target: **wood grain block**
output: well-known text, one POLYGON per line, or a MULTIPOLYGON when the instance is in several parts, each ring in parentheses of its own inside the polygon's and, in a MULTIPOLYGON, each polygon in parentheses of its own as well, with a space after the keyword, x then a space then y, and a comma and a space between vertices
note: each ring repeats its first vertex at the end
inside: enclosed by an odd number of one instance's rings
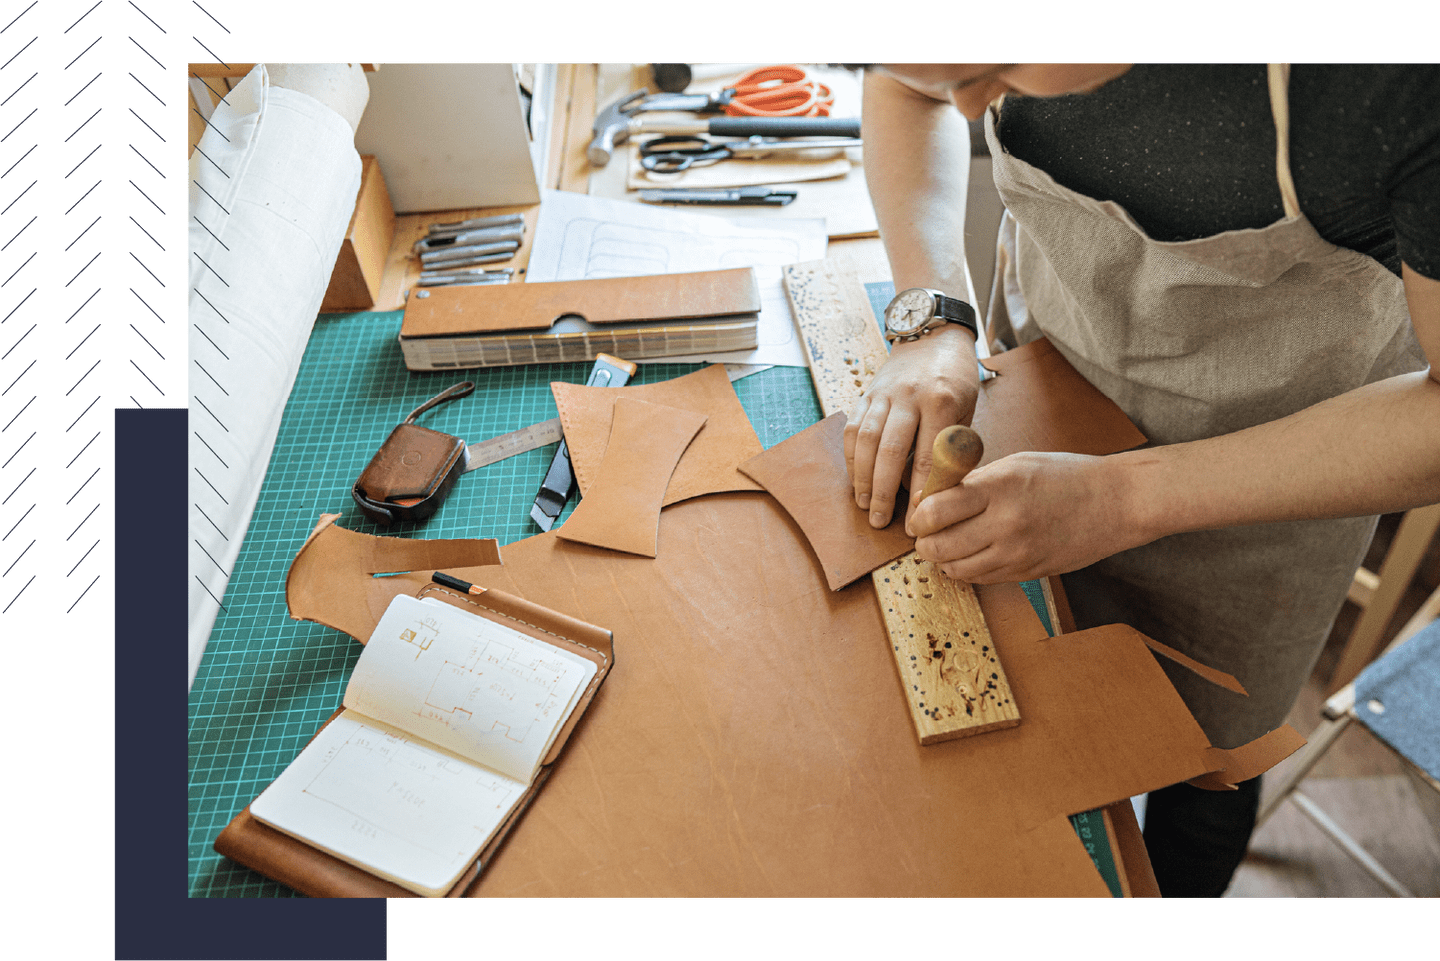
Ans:
MULTIPOLYGON (((911 552, 871 573, 900 681, 920 743, 927 745, 1019 724, 1019 712, 995 652, 976 593, 968 584, 954 581, 911 552)), ((784 272, 786 289, 802 339, 823 414, 850 413, 889 354, 866 293, 859 281, 828 260, 788 266, 784 272)))
POLYGON ((876 571, 873 576, 892 649, 892 653, 921 745, 927 745, 1020 724, 1020 717, 973 587, 945 576, 934 564, 921 560, 912 552, 876 571))

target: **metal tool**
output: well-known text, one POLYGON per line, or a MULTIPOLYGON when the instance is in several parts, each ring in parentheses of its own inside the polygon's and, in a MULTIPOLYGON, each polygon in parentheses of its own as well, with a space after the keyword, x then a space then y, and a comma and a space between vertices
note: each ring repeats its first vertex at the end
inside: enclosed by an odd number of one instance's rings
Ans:
POLYGON ((464 473, 486 466, 515 455, 537 449, 548 444, 563 440, 563 433, 560 418, 554 418, 467 446, 464 473))
POLYGON ((516 226, 523 227, 524 215, 516 213, 469 219, 460 222, 431 224, 428 230, 428 236, 432 238, 448 235, 452 235, 480 229, 516 226))
POLYGON ((706 165, 728 159, 759 159, 778 153, 787 154, 815 151, 832 152, 863 145, 859 138, 810 138, 779 140, 752 136, 745 140, 717 141, 702 137, 682 135, 668 135, 650 139, 640 145, 641 166, 648 170, 663 173, 680 172, 696 165, 706 165))
POLYGON ((643 91, 637 91, 612 103, 597 114, 592 130, 593 138, 586 154, 593 166, 606 166, 615 147, 633 135, 650 132, 671 135, 711 134, 716 136, 763 137, 799 136, 860 137, 860 122, 858 118, 794 117, 721 117, 688 121, 648 121, 632 115, 642 110, 683 110, 696 108, 675 105, 678 99, 696 95, 657 95, 646 98, 643 91), (663 102, 658 100, 659 96, 673 98, 663 102))
POLYGON ((780 206, 788 204, 796 198, 798 192, 792 189, 776 188, 762 185, 736 188, 703 189, 699 188, 681 189, 644 189, 639 191, 639 198, 642 202, 712 205, 749 205, 780 206))
POLYGON ((514 240, 494 243, 474 244, 456 247, 448 247, 426 252, 420 254, 422 269, 433 269, 441 265, 460 266, 462 261, 466 265, 511 259, 520 246, 514 240))
POLYGON ((513 274, 512 267, 488 271, 480 269, 436 270, 422 270, 417 285, 421 287, 456 285, 497 284, 509 282, 513 274))
POLYGON ((629 134, 628 124, 635 114, 647 111, 687 111, 700 113, 720 111, 728 100, 728 90, 714 95, 696 95, 673 92, 650 96, 644 88, 618 98, 597 113, 592 129, 593 136, 587 154, 592 165, 603 166, 608 162, 615 146, 624 141, 629 134))
MULTIPOLYGON (((542 530, 549 531, 569 500, 576 485, 567 444, 562 440, 542 483, 531 511, 531 517, 542 530)), ((597 358, 587 381, 587 386, 608 387, 623 386, 639 367, 634 363, 601 353, 597 358)))
POLYGON ((416 242, 413 249, 416 254, 423 254, 474 245, 509 243, 517 247, 523 236, 523 227, 515 224, 467 230, 462 232, 431 235, 416 242))

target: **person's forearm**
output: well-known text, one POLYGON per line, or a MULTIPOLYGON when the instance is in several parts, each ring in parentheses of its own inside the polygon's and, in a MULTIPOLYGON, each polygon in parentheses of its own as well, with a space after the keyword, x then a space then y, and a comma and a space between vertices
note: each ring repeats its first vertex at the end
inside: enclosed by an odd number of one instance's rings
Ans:
POLYGON ((870 193, 897 292, 910 287, 932 287, 962 299, 967 297, 964 228, 970 157, 969 124, 951 104, 926 97, 885 74, 871 71, 864 80, 865 164, 870 193))
POLYGON ((1440 501, 1440 381, 1423 371, 1378 382, 1325 401, 1286 418, 1211 439, 1116 455, 1108 460, 1140 544, 1177 532, 1277 521, 1388 513, 1440 501))

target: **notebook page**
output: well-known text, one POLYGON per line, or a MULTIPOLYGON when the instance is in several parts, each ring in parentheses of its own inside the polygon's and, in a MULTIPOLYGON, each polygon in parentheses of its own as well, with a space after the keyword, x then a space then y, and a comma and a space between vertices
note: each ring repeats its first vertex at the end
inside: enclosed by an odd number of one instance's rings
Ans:
POLYGON ((392 600, 359 659, 346 690, 344 705, 485 765, 528 784, 596 669, 593 663, 497 623, 436 600, 421 600, 401 595, 392 600))
POLYGON ((525 789, 525 785, 407 736, 404 732, 347 710, 337 716, 251 805, 251 814, 261 821, 424 896, 438 896, 448 891, 495 831, 525 789))

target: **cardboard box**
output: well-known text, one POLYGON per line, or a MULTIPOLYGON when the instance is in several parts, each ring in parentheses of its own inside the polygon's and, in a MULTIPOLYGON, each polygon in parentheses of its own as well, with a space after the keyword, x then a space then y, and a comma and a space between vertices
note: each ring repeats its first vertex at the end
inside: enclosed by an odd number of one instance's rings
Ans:
POLYGON ((376 155, 384 167, 396 211, 407 213, 539 203, 554 88, 555 65, 536 64, 526 92, 522 90, 514 64, 385 64, 367 75, 371 93, 356 134, 357 150, 376 155))
POLYGON ((380 286, 395 230, 396 217, 377 156, 362 155, 362 180, 355 209, 348 227, 321 308, 321 312, 340 312, 372 309, 379 298, 380 286))

